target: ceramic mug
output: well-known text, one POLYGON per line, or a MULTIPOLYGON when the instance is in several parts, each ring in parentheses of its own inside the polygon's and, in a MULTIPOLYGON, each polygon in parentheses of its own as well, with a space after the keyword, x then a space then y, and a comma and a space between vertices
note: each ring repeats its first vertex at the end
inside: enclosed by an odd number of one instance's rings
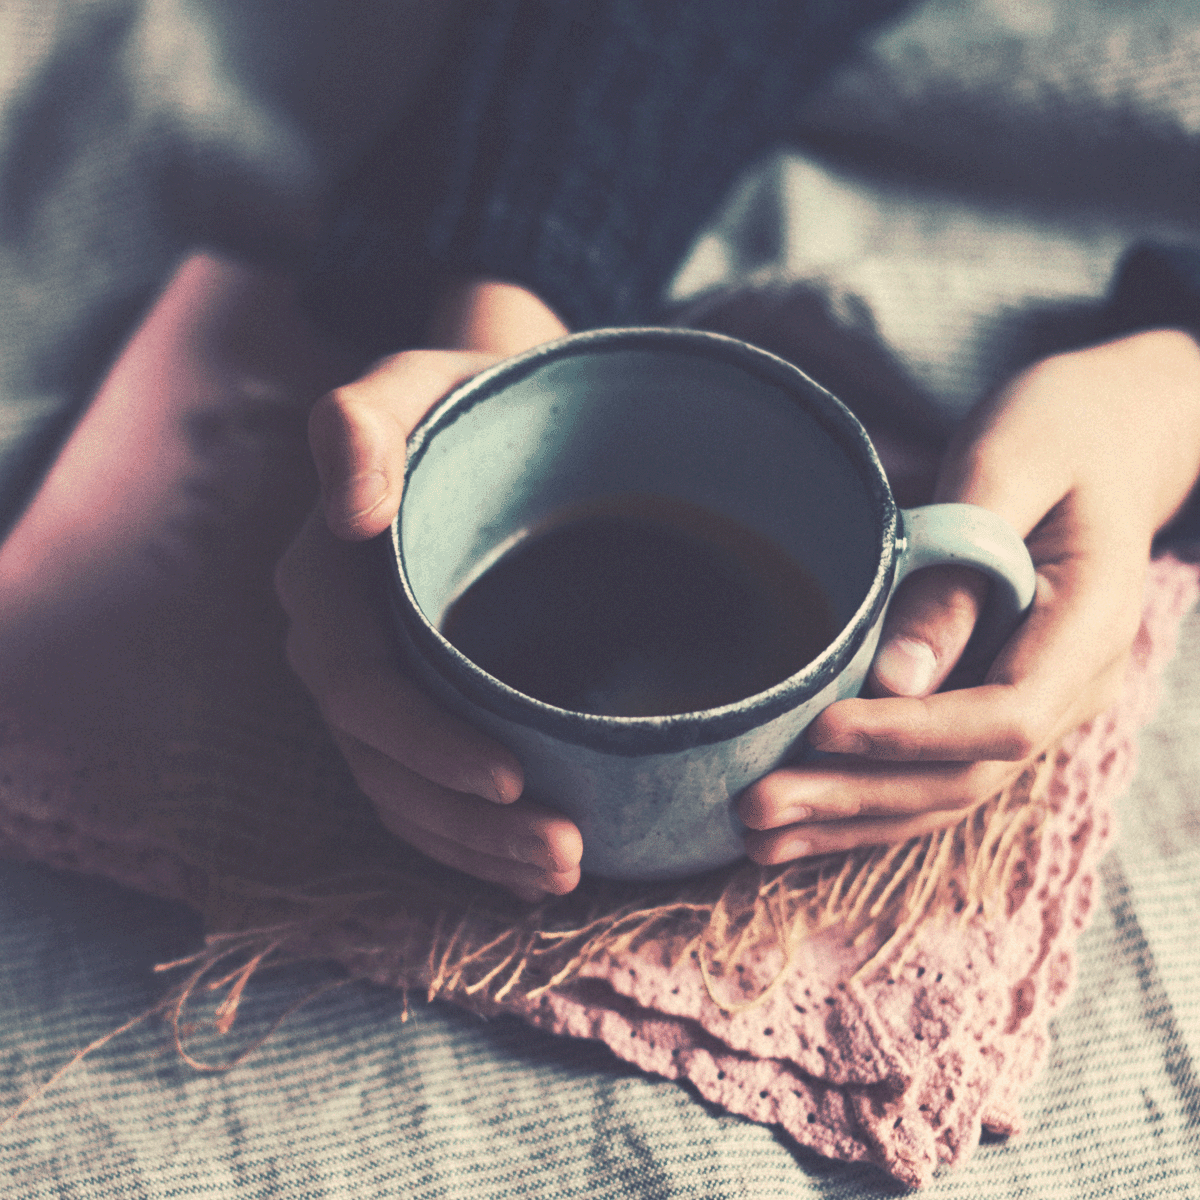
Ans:
POLYGON ((979 629, 993 652, 1012 631, 1034 596, 1034 569, 1022 540, 1000 517, 975 506, 950 504, 899 511, 867 432, 844 405, 790 363, 733 338, 693 330, 642 328, 585 332, 534 349, 476 376, 433 407, 410 437, 403 500, 391 530, 392 599, 406 667, 441 703, 510 748, 524 766, 527 796, 568 815, 582 830, 584 871, 617 879, 677 878, 733 862, 745 853, 734 801, 746 785, 805 754, 804 730, 822 709, 861 690, 877 645, 888 601, 905 575, 936 563, 968 565, 986 572, 992 584, 979 629), (628 716, 574 710, 528 695, 481 668, 442 635, 446 614, 470 586, 532 531, 552 527, 557 514, 628 501, 631 496, 707 512, 781 548, 817 580, 833 617, 832 637, 814 657, 764 689, 700 711, 628 716))

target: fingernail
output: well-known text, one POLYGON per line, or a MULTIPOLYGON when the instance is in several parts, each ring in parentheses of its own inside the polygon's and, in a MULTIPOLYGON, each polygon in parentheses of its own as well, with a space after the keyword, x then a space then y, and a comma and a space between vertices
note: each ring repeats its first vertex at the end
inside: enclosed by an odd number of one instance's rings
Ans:
POLYGON ((898 696, 920 696, 928 693, 932 686, 937 668, 937 659, 929 645, 915 639, 901 636, 889 640, 877 654, 874 663, 874 670, 877 680, 888 690, 898 696))
POLYGON ((779 825, 793 824, 809 820, 813 815, 812 807, 805 806, 794 806, 783 810, 776 814, 776 818, 779 825))
POLYGON ((807 857, 812 854, 812 844, 809 840, 801 838, 787 838, 780 841, 777 848, 775 861, 782 862, 807 857))
POLYGON ((489 779, 496 798, 502 804, 512 803, 519 798, 523 789, 523 780, 518 773, 504 766, 498 765, 489 768, 489 779))
POLYGON ((544 867, 548 859, 547 847, 541 839, 533 836, 513 836, 508 839, 507 846, 507 852, 509 857, 528 864, 544 867))

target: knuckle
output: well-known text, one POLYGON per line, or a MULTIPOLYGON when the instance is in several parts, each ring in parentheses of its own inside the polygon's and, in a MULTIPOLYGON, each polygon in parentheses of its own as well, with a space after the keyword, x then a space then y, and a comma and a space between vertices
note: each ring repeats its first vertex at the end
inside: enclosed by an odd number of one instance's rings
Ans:
POLYGON ((303 640, 294 626, 288 630, 284 640, 284 647, 285 657, 292 670, 303 679, 307 673, 307 663, 304 651, 303 640))
POLYGON ((741 820, 749 829, 758 830, 770 827, 772 809, 764 800, 757 786, 744 793, 738 804, 738 815, 741 820))
POLYGON ((308 420, 309 440, 314 450, 321 446, 331 449, 341 446, 350 441, 365 427, 374 425, 380 415, 386 391, 381 391, 379 379, 369 376, 343 384, 320 397, 311 407, 308 420))
POLYGON ((893 731, 875 731, 859 730, 856 737, 861 748, 857 751, 862 757, 901 761, 907 761, 919 756, 919 751, 916 751, 904 734, 893 731))
POLYGON ((981 593, 986 586, 981 576, 973 572, 971 578, 958 580, 948 586, 941 594, 939 608, 941 618, 955 626, 971 628, 978 614, 981 593))
POLYGON ((1021 761, 1036 753, 1041 741, 1040 730, 1040 723, 1032 712, 1022 711, 1013 715, 1000 727, 994 751, 997 758, 1008 761, 1021 761))
POLYGON ((742 794, 738 806, 740 818, 751 829, 770 829, 778 823, 778 814, 788 807, 788 795, 786 777, 779 773, 774 773, 764 777, 748 787, 742 794))
POLYGON ((866 724, 874 718, 876 701, 849 699, 833 705, 818 716, 810 727, 809 740, 818 749, 831 749, 837 753, 866 758, 892 758, 899 754, 906 757, 908 740, 902 731, 866 724))
POLYGON ((275 594, 289 619, 295 620, 295 603, 297 576, 296 554, 292 547, 277 561, 273 573, 273 585, 275 594))
POLYGON ((323 717, 328 725, 352 733, 356 723, 354 717, 362 705, 361 692, 357 672, 347 667, 329 664, 326 660, 319 665, 303 656, 303 643, 298 641, 297 650, 307 674, 307 678, 312 681, 309 685, 323 717))
POLYGON ((352 404, 351 395, 354 385, 348 384, 323 395, 316 400, 309 411, 308 422, 309 441, 314 450, 327 443, 330 438, 339 435, 346 425, 348 412, 352 404))
POLYGON ((369 405, 372 393, 372 389, 366 381, 360 378, 340 385, 322 396, 313 406, 312 414, 318 419, 340 418, 356 409, 369 405))

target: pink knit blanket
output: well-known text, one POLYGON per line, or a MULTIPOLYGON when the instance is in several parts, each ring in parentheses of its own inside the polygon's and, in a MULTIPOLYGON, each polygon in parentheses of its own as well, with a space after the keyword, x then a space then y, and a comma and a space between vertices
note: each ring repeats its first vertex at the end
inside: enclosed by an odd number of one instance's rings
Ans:
MULTIPOLYGON (((1044 1057, 1049 1017, 1071 987, 1073 943, 1092 909, 1096 863, 1111 835, 1111 802, 1132 774, 1137 731, 1153 711, 1157 678, 1172 653, 1180 619, 1200 593, 1197 567, 1166 557, 1151 565, 1143 621, 1119 704, 1068 738, 1018 797, 1031 816, 1008 825, 997 894, 968 905, 977 885, 951 864, 942 892, 961 903, 925 905, 911 927, 849 927, 854 898, 841 894, 829 922, 804 937, 767 937, 727 959, 705 957, 704 941, 673 939, 669 920, 651 937, 597 944, 557 980, 499 968, 486 979, 445 936, 461 914, 429 902, 428 873, 389 840, 350 781, 309 702, 282 662, 283 623, 271 593, 271 566, 314 493, 302 436, 305 404, 348 368, 302 324, 285 283, 201 256, 186 263, 114 369, 32 509, 0 551, 0 852, 88 872, 196 907, 220 947, 229 935, 342 962, 352 975, 438 995, 484 1011, 507 1010, 552 1033, 603 1040, 621 1057, 656 1075, 690 1081, 705 1098, 747 1118, 782 1126, 797 1142, 836 1159, 873 1162, 911 1186, 970 1154, 984 1128, 1007 1134, 1020 1129, 1018 1096, 1044 1057)), ((528 916, 498 899, 489 920, 527 928, 528 916)), ((764 873, 735 867, 725 885, 766 887, 764 873)), ((927 860, 951 851, 950 839, 926 847, 927 860)), ((554 907, 541 916, 553 935, 554 907)))

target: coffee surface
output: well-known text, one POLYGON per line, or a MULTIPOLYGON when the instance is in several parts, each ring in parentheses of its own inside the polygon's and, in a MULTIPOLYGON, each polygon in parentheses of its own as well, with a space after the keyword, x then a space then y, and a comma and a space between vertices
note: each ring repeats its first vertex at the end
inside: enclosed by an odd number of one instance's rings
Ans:
POLYGON ((838 633, 831 607, 812 575, 776 544, 731 520, 688 502, 629 497, 577 509, 528 532, 471 583, 449 607, 442 624, 443 636, 485 671, 525 694, 567 710, 616 716, 649 716, 692 712, 736 702, 779 683, 815 658, 838 633))

